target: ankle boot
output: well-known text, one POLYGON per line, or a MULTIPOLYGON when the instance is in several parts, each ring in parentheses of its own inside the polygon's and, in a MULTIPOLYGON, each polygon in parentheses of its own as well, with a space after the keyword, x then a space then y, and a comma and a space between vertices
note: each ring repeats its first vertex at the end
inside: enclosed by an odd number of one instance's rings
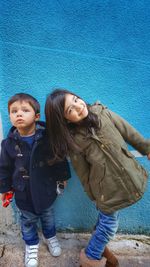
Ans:
POLYGON ((103 256, 107 259, 105 267, 119 267, 119 263, 117 259, 113 253, 109 250, 107 246, 106 246, 102 255, 103 256))
POLYGON ((103 258, 99 260, 96 260, 88 258, 85 253, 84 249, 82 249, 80 253, 80 267, 104 267, 105 260, 103 258))

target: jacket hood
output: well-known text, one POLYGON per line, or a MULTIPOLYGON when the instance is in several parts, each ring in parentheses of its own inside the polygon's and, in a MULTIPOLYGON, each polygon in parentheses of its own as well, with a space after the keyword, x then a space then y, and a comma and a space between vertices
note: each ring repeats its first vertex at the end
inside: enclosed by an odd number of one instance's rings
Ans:
MULTIPOLYGON (((38 137, 44 136, 43 135, 44 131, 45 133, 46 123, 43 121, 37 121, 36 124, 36 136, 38 133, 38 137)), ((20 139, 20 136, 18 132, 16 127, 14 126, 12 126, 9 131, 7 137, 9 138, 16 139, 20 139)))
POLYGON ((91 110, 89 111, 91 111, 97 114, 97 115, 103 111, 101 110, 103 110, 107 107, 105 106, 104 105, 99 102, 101 101, 97 101, 92 105, 91 105, 89 109, 91 110))

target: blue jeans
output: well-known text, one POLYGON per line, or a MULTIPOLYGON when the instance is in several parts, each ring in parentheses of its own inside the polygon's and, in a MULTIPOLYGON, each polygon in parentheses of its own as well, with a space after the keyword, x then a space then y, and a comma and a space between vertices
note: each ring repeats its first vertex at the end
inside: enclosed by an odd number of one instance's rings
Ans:
POLYGON ((104 213, 100 211, 98 216, 98 220, 97 222, 95 231, 94 231, 86 249, 85 250, 86 256, 92 259, 98 259, 98 260, 102 258, 102 255, 104 251, 105 247, 108 243, 114 236, 116 234, 118 227, 118 223, 119 219, 118 218, 119 213, 117 212, 115 212, 111 214, 104 214, 104 213))
POLYGON ((43 234, 46 239, 50 238, 56 235, 55 223, 53 206, 48 207, 50 208, 45 209, 42 213, 38 215, 28 211, 22 210, 20 210, 21 214, 20 218, 21 222, 21 227, 22 235, 23 239, 27 245, 34 245, 39 243, 39 239, 38 235, 37 226, 38 221, 42 222, 41 223, 42 230, 43 234))

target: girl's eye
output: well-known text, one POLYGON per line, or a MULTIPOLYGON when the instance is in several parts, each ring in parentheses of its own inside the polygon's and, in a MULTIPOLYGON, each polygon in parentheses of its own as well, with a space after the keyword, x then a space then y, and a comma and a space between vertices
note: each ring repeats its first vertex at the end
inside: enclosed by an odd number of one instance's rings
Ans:
POLYGON ((68 112, 70 114, 72 112, 72 108, 70 108, 68 112))
POLYGON ((24 109, 23 112, 29 112, 29 110, 28 109, 24 109))
POLYGON ((78 100, 77 96, 74 101, 77 102, 78 100))

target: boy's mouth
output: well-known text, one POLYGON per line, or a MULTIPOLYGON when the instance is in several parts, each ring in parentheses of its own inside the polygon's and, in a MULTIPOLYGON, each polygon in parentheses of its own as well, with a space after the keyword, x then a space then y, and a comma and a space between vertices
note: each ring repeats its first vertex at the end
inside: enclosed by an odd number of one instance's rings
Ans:
POLYGON ((15 122, 20 123, 24 122, 23 119, 19 119, 15 122))

